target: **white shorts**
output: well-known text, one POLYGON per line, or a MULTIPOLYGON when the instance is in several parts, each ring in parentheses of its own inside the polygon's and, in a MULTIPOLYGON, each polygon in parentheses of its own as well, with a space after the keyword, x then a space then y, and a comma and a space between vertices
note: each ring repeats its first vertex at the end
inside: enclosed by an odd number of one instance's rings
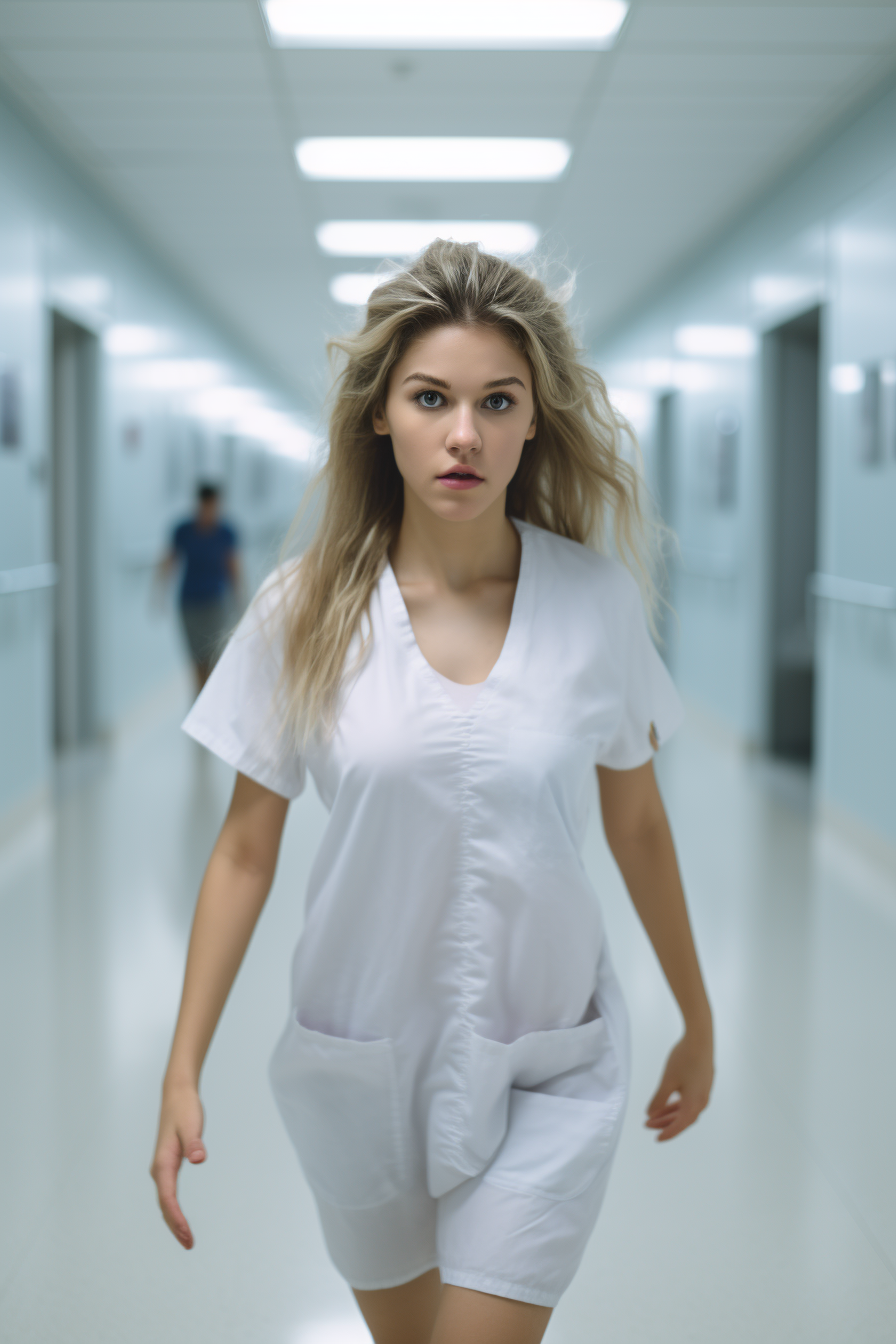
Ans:
POLYGON ((352 1288, 364 1290, 389 1288, 403 1284, 436 1267, 440 1270, 441 1282, 551 1308, 555 1307, 574 1276, 599 1213, 609 1176, 609 1162, 588 1188, 573 1198, 562 1200, 506 1189, 489 1181, 488 1172, 468 1180, 436 1200, 424 1190, 370 1209, 342 1209, 318 1199, 318 1208, 327 1247, 334 1264, 352 1288))
MULTIPOLYGON (((594 1007, 579 1025, 527 1034, 506 1045, 470 1036, 471 1089, 444 1093, 433 1086, 414 1115, 414 1088, 401 1085, 401 1064, 414 1055, 397 1053, 388 1038, 365 1042, 323 1034, 291 1018, 272 1060, 271 1079, 278 1104, 317 1202, 326 1244, 335 1266, 353 1289, 373 1290, 397 1287, 437 1267, 444 1283, 553 1308, 574 1277, 600 1210, 621 1129, 628 1086, 628 1020, 615 978, 605 962, 594 1007), (460 1142, 451 1150, 451 1126, 458 1114, 460 1142), (442 1104, 445 1098, 464 1107, 462 1112, 442 1104), (445 1152, 461 1155, 453 1165, 445 1161, 445 1152)), ((428 1060, 418 1061, 423 1078, 451 1079, 428 1060)))

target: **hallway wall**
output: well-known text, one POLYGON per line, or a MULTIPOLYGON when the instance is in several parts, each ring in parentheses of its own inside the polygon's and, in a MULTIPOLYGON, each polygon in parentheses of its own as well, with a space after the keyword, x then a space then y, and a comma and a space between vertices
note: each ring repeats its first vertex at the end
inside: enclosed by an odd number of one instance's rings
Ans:
POLYGON ((225 483, 228 510, 243 537, 250 589, 262 576, 303 491, 315 442, 300 410, 147 253, 109 206, 96 198, 10 107, 0 107, 0 558, 0 822, 45 789, 52 767, 52 679, 53 589, 26 586, 40 579, 32 568, 52 560, 51 376, 53 309, 98 337, 92 529, 89 551, 95 615, 95 718, 101 734, 113 731, 127 713, 172 675, 183 659, 170 600, 161 607, 151 599, 151 572, 173 520, 191 509, 195 479, 206 475, 225 483))
MULTIPOLYGON (((618 403, 639 431, 650 470, 655 470, 659 398, 675 391, 674 505, 671 521, 680 538, 681 558, 673 563, 673 597, 680 623, 670 654, 680 686, 749 743, 769 745, 769 646, 774 576, 770 569, 771 447, 768 419, 768 344, 763 335, 799 313, 821 304, 820 442, 817 570, 872 587, 885 603, 896 588, 896 111, 896 89, 891 88, 837 134, 685 274, 591 352, 618 403), (683 354, 683 326, 733 327, 744 353, 730 357, 683 354), (720 427, 736 425, 733 485, 725 487, 720 427), (878 431, 869 445, 867 383, 877 377, 880 383, 878 431)), ((896 612, 849 601, 814 602, 816 680, 814 774, 821 799, 892 843, 896 840, 896 612)))

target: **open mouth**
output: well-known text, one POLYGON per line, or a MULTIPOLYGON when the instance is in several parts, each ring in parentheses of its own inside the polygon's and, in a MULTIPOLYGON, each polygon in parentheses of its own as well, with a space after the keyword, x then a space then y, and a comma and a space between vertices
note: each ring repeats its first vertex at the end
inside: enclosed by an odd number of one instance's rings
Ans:
POLYGON ((483 479, 479 474, 471 469, 462 468, 458 468, 440 475, 438 479, 443 480, 479 480, 483 479))

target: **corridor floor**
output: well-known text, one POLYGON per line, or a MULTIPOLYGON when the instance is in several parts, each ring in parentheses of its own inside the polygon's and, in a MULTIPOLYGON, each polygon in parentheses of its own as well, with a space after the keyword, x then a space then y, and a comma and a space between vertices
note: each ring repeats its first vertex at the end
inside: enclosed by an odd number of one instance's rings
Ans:
MULTIPOLYGON (((197 1244, 186 1254, 163 1227, 149 1177, 160 1081, 170 1038, 195 892, 229 797, 232 774, 179 732, 180 693, 132 728, 113 750, 64 773, 53 812, 0 851, 0 979, 4 1104, 0 1113, 3 1207, 0 1229, 0 1342, 15 1344, 357 1344, 367 1338, 348 1291, 326 1259, 314 1209, 268 1092, 266 1062, 286 1015, 289 958, 301 921, 302 894, 324 815, 312 787, 291 809, 276 884, 215 1039, 203 1082, 209 1162, 182 1175, 182 1198, 197 1244)), ((698 941, 717 1018, 718 1078, 712 1106, 693 1129, 669 1145, 656 1145, 641 1118, 677 1029, 677 1014, 594 821, 586 855, 632 1015, 636 1067, 627 1127, 601 1220, 575 1282, 550 1322, 548 1344, 890 1344, 896 1336, 896 1159, 891 1135, 896 1106, 896 877, 816 824, 808 788, 800 773, 740 755, 692 717, 663 754, 659 774, 677 839, 698 941)))

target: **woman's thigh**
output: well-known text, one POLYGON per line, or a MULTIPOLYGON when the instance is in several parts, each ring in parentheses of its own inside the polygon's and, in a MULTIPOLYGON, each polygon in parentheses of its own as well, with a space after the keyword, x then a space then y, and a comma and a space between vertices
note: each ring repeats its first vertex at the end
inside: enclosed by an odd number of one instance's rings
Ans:
POLYGON ((394 1288, 371 1290, 353 1290, 363 1316, 376 1344, 429 1344, 440 1303, 442 1288, 438 1270, 432 1269, 410 1282, 394 1288))
POLYGON ((540 1344, 551 1315, 552 1309, 453 1285, 445 1285, 442 1290, 436 1321, 429 1344, 500 1344, 540 1344))

